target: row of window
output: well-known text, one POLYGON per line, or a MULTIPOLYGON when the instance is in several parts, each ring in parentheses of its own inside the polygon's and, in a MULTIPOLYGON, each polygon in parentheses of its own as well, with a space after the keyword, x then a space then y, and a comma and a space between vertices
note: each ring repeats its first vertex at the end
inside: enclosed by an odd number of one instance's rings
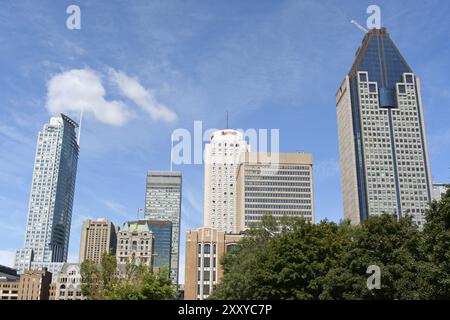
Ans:
POLYGON ((311 200, 297 199, 269 199, 271 200, 265 199, 251 198, 247 198, 246 200, 245 198, 245 203, 268 203, 266 202, 275 203, 311 203, 311 200))
MULTIPOLYGON (((290 193, 245 193, 245 197, 254 197, 273 198, 308 198, 312 195, 308 194, 290 193)), ((286 191, 284 188, 282 191, 286 191)))
POLYGON ((311 209, 311 206, 309 205, 280 205, 260 204, 245 204, 245 208, 254 208, 273 209, 284 209, 288 210, 297 209, 311 209))

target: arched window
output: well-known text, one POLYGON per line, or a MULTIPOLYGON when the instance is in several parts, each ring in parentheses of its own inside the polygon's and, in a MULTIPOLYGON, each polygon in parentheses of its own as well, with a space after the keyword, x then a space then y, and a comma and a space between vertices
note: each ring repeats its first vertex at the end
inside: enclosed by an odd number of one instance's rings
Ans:
POLYGON ((204 244, 204 254, 210 254, 211 246, 210 244, 204 244))

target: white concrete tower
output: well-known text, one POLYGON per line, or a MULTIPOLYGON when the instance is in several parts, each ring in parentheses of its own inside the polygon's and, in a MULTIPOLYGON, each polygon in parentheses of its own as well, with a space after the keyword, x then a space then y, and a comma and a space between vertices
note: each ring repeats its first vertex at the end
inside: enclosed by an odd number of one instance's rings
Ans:
POLYGON ((250 151, 250 147, 245 141, 241 132, 227 129, 214 132, 211 137, 211 142, 205 146, 204 202, 204 226, 215 228, 222 231, 236 233, 240 231, 241 224, 237 220, 236 191, 237 173, 241 154, 250 151))

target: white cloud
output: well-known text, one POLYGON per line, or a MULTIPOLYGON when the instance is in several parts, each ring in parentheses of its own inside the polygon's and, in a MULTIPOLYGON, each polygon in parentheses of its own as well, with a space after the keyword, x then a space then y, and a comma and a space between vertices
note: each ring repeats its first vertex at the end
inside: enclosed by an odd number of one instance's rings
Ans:
POLYGON ((47 84, 47 98, 46 107, 51 114, 68 113, 79 113, 83 110, 86 115, 91 115, 99 121, 107 124, 120 126, 124 124, 128 119, 130 115, 125 104, 120 101, 108 101, 104 98, 106 93, 99 76, 96 72, 90 69, 74 69, 54 75, 47 84))
POLYGON ((8 266, 9 267, 13 267, 14 265, 14 261, 15 253, 14 251, 6 250, 0 250, 0 265, 8 266))
POLYGON ((176 113, 163 104, 159 103, 156 99, 154 93, 150 90, 145 89, 136 78, 130 77, 123 72, 110 69, 109 74, 112 82, 116 84, 122 93, 145 111, 155 120, 161 120, 170 123, 177 119, 176 113))

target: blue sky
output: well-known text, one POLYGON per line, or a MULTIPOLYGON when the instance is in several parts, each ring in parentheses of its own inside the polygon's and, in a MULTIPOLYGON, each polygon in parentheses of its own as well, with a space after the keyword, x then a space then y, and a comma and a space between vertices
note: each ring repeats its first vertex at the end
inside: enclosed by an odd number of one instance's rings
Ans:
MULTIPOLYGON (((432 175, 435 182, 450 182, 450 88, 448 84, 450 58, 450 1, 440 1, 282 1, 243 0, 225 1, 74 1, 48 1, 23 0, 3 2, 0 14, 0 247, 0 264, 12 265, 14 249, 22 246, 37 134, 52 113, 63 108, 77 120, 79 114, 66 103, 74 96, 55 98, 54 92, 68 92, 74 76, 80 76, 91 95, 92 108, 103 108, 109 117, 105 118, 91 110, 84 116, 70 243, 70 260, 77 262, 81 222, 88 218, 108 218, 118 225, 137 216, 137 209, 144 206, 146 170, 169 170, 171 132, 178 127, 193 130, 194 120, 203 120, 203 128, 220 128, 225 126, 226 109, 230 114, 230 128, 280 128, 280 150, 286 152, 305 151, 313 153, 316 218, 337 221, 342 218, 338 147, 335 107, 335 92, 351 65, 364 34, 349 23, 353 18, 365 26, 367 5, 377 4, 381 7, 382 22, 416 74, 421 78, 425 117, 430 153, 432 175), (68 30, 66 9, 71 3, 81 6, 81 30, 68 30)), ((174 168, 183 172, 181 266, 184 265, 184 234, 187 229, 199 227, 203 224, 203 165, 181 165, 174 168)))

